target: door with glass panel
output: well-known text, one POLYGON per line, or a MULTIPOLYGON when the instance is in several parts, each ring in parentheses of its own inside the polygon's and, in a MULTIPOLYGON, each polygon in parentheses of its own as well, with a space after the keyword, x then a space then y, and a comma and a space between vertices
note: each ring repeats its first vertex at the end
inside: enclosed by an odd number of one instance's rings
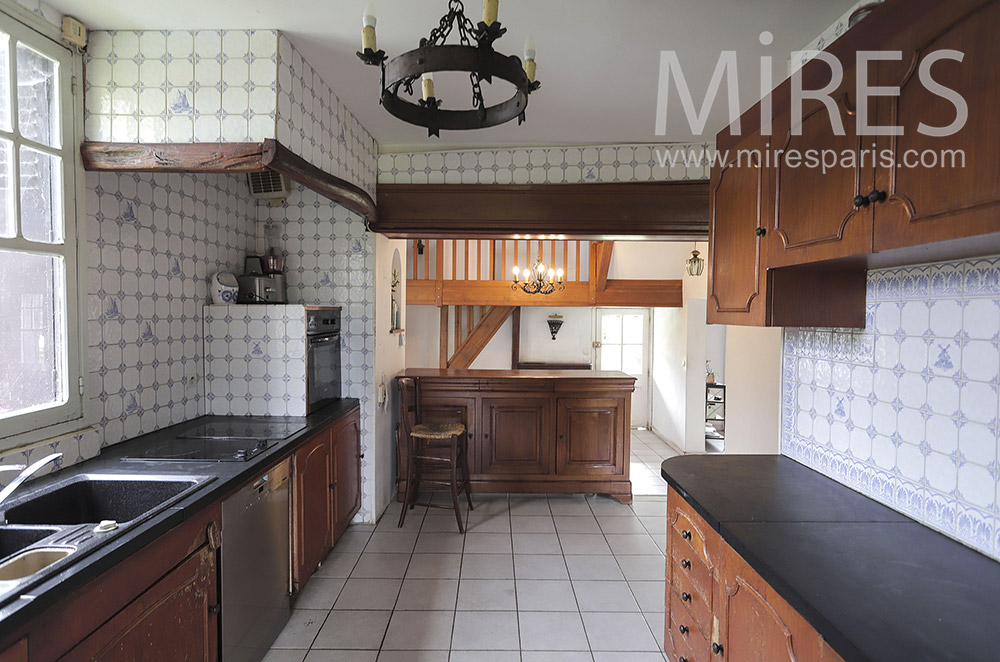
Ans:
POLYGON ((71 108, 72 56, 64 47, 0 13, 0 315, 4 329, 0 339, 0 435, 6 437, 81 417, 80 331, 77 317, 78 295, 77 240, 75 224, 75 152, 77 145, 71 108))
POLYGON ((622 371, 636 378, 635 390, 632 396, 631 411, 631 427, 648 427, 650 414, 649 397, 649 309, 598 309, 597 316, 596 369, 608 371, 622 371))

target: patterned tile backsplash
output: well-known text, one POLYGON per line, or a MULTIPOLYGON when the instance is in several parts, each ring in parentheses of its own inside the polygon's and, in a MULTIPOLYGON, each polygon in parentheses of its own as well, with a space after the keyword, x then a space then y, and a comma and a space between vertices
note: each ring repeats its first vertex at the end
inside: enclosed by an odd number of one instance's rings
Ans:
POLYGON ((306 332, 305 307, 293 305, 209 305, 204 307, 205 414, 243 416, 306 416, 306 332))
POLYGON ((1000 560, 1000 423, 998 416, 1000 377, 1000 257, 995 257, 868 272, 867 325, 864 331, 787 329, 784 338, 782 437, 783 453, 989 555, 1000 560))
POLYGON ((258 251, 274 247, 277 254, 284 256, 288 298, 291 303, 318 305, 338 305, 342 307, 342 378, 344 396, 361 400, 362 427, 362 504, 358 519, 365 521, 375 521, 375 467, 372 462, 376 411, 375 397, 375 236, 366 231, 363 219, 341 206, 333 204, 309 189, 293 184, 292 193, 284 205, 273 207, 258 206, 258 251))
POLYGON ((656 145, 589 146, 475 150, 386 154, 378 156, 379 183, 414 184, 425 183, 476 184, 574 183, 689 180, 709 179, 710 170, 708 158, 713 148, 712 144, 690 144, 668 143, 656 145))

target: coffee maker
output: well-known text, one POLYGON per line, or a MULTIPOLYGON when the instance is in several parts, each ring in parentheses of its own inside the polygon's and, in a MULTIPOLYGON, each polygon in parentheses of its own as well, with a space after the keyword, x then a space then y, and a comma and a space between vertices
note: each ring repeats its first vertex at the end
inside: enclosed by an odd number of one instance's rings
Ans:
POLYGON ((237 297, 237 303, 287 303, 287 294, 285 276, 283 272, 283 258, 275 255, 273 247, 266 256, 246 256, 245 261, 244 275, 238 277, 239 289, 237 297))

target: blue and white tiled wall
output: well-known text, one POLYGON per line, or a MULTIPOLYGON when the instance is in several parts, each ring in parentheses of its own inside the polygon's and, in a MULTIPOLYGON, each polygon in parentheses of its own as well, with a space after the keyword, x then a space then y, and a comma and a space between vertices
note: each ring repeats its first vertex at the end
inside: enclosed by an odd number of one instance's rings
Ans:
POLYGON ((868 274, 867 326, 863 331, 786 329, 783 354, 782 452, 817 470, 995 558, 1000 559, 1000 420, 998 414, 1000 375, 1000 257, 873 271, 868 274))
POLYGON ((375 388, 375 236, 366 231, 363 219, 339 205, 334 204, 308 189, 293 183, 291 196, 282 207, 258 207, 258 250, 271 248, 284 257, 289 302, 310 305, 342 305, 342 375, 344 396, 361 400, 362 430, 362 505, 358 520, 375 521, 375 468, 371 461, 375 454, 367 451, 374 446, 375 388))
POLYGON ((206 305, 204 309, 205 398, 205 414, 241 416, 306 416, 306 330, 305 307, 292 305, 206 305))
POLYGON ((709 158, 713 145, 667 143, 658 145, 640 145, 553 147, 383 154, 378 157, 378 183, 415 184, 427 183, 468 184, 586 183, 709 179, 710 170, 709 158), (671 166, 667 152, 676 162, 671 166))

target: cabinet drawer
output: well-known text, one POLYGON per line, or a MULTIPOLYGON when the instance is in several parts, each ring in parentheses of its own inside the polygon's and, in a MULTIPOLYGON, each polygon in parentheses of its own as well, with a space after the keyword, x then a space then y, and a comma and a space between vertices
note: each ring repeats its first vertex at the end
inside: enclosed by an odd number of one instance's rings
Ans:
POLYGON ((668 504, 669 532, 669 542, 671 551, 676 550, 681 554, 689 553, 679 551, 690 547, 690 553, 701 559, 710 570, 715 567, 718 553, 719 536, 708 524, 687 505, 680 496, 671 490, 668 504))
MULTIPOLYGON (((670 602, 670 614, 672 619, 676 616, 679 624, 694 625, 700 630, 702 635, 708 637, 712 632, 712 611, 711 602, 698 592, 686 576, 677 574, 678 568, 674 565, 670 602)), ((696 628, 692 627, 692 632, 696 628)))
POLYGON ((674 653, 667 655, 672 662, 708 662, 711 657, 708 641, 687 617, 687 612, 680 607, 677 613, 671 608, 668 632, 669 639, 674 653))
POLYGON ((704 598, 710 602, 713 594, 713 578, 710 570, 700 558, 692 553, 693 549, 685 544, 677 544, 671 548, 671 562, 672 566, 670 577, 675 578, 686 577, 688 583, 704 598))

